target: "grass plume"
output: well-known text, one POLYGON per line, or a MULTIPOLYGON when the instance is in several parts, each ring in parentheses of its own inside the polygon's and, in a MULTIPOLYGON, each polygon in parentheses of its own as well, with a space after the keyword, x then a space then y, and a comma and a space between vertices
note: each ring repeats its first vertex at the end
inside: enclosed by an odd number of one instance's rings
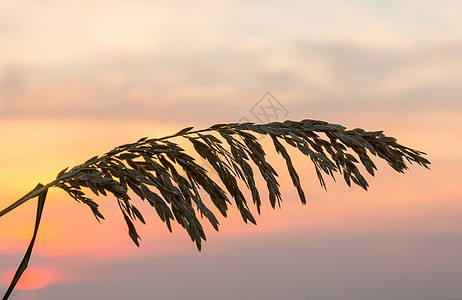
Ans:
MULTIPOLYGON (((276 171, 268 161, 266 154, 257 137, 264 134, 270 137, 276 151, 285 160, 289 174, 302 203, 306 203, 306 198, 296 169, 286 148, 290 146, 297 149, 311 160, 314 165, 317 176, 322 187, 326 188, 325 175, 334 177, 336 173, 341 174, 348 185, 355 184, 367 190, 368 184, 357 165, 362 165, 369 174, 374 175, 376 167, 370 156, 376 156, 384 160, 397 172, 405 172, 408 163, 416 163, 427 168, 430 162, 424 157, 425 153, 400 145, 395 138, 385 136, 382 131, 348 130, 343 126, 315 120, 275 122, 265 124, 243 123, 216 124, 205 129, 195 130, 191 127, 185 128, 174 134, 159 138, 142 138, 133 143, 121 145, 102 155, 93 157, 80 165, 62 170, 53 181, 45 185, 40 185, 22 198, 0 212, 0 217, 32 198, 40 197, 42 208, 48 188, 56 187, 66 191, 73 199, 88 206, 98 220, 104 219, 97 203, 90 197, 102 195, 114 195, 127 226, 130 238, 138 247, 140 238, 136 230, 135 222, 145 223, 143 215, 136 207, 128 192, 133 191, 140 199, 148 202, 171 232, 174 220, 183 227, 199 250, 206 237, 201 222, 205 217, 217 231, 219 222, 199 193, 200 189, 209 195, 212 203, 225 218, 233 201, 245 222, 255 223, 255 219, 249 208, 249 203, 238 184, 241 180, 251 193, 253 203, 259 214, 262 201, 255 182, 255 175, 258 171, 266 183, 271 206, 280 205, 282 200, 276 171), (216 182, 209 177, 207 169, 202 166, 178 144, 170 140, 174 138, 182 138, 191 143, 194 149, 218 174, 220 180, 216 182)), ((21 265, 18 280, 27 265, 33 246, 32 242, 21 265)), ((37 218, 34 239, 41 218, 37 218)), ((10 287, 9 292, 14 288, 15 281, 10 287)))

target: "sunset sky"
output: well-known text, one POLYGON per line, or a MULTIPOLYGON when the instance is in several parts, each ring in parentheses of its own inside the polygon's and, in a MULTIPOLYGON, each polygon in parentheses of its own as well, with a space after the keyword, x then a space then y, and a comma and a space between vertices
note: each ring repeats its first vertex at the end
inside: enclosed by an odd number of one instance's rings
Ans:
MULTIPOLYGON (((295 1, 168 1, 74 0, 58 1, 2 0, 0 4, 0 210, 17 200, 40 183, 52 181, 60 170, 144 136, 157 137, 170 134, 190 125, 200 129, 213 124, 246 120, 254 122, 317 119, 372 131, 382 130, 406 146, 426 152, 432 164, 430 171, 413 164, 405 174, 397 174, 386 163, 376 160, 379 169, 375 177, 366 177, 371 186, 367 192, 357 187, 348 188, 339 175, 336 183, 328 179, 328 191, 321 190, 309 158, 293 157, 309 202, 303 207, 278 155, 268 146, 268 159, 277 165, 284 199, 281 209, 272 210, 267 198, 256 226, 245 224, 233 206, 229 218, 220 218, 220 232, 207 227, 207 239, 200 254, 180 226, 171 234, 150 207, 137 199, 148 224, 137 226, 142 239, 140 249, 131 242, 115 200, 109 197, 96 198, 106 219, 100 225, 87 208, 57 189, 50 190, 34 252, 28 269, 11 299, 27 300, 48 299, 403 299, 462 299, 462 188, 460 172, 462 163, 462 1, 453 0, 366 1, 362 0, 295 1), (268 90, 277 100, 278 113, 265 119, 260 113, 268 90)), ((28 245, 34 224, 36 200, 0 218, 0 289, 3 294, 28 245)))

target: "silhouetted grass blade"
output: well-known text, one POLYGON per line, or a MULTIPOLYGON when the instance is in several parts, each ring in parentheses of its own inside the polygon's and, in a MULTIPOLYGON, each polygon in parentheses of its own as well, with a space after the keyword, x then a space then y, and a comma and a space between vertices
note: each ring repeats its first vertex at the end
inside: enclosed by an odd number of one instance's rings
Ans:
POLYGON ((357 128, 349 131, 343 126, 322 121, 305 119, 301 121, 274 122, 265 124, 241 123, 216 124, 204 129, 194 130, 189 126, 172 135, 152 139, 142 138, 136 142, 122 145, 100 156, 94 156, 82 164, 59 172, 55 180, 44 186, 40 184, 33 190, 0 212, 0 217, 33 198, 39 197, 35 229, 31 242, 7 292, 3 299, 8 298, 28 264, 36 237, 47 191, 51 186, 65 190, 75 200, 88 206, 98 221, 105 218, 98 210, 99 204, 88 197, 88 194, 114 196, 128 228, 129 236, 138 247, 140 239, 135 227, 135 221, 145 222, 143 215, 133 204, 136 200, 147 200, 171 232, 173 220, 184 228, 199 250, 206 237, 201 222, 204 218, 208 219, 215 230, 219 229, 219 222, 212 211, 215 207, 225 218, 232 199, 245 222, 256 223, 241 188, 240 182, 250 191, 258 213, 262 204, 255 177, 259 175, 265 181, 271 207, 280 206, 282 201, 278 175, 271 162, 272 155, 267 155, 257 135, 269 135, 272 139, 275 150, 285 161, 291 180, 297 191, 302 203, 306 203, 306 197, 290 153, 285 146, 289 145, 303 154, 312 162, 321 186, 326 190, 326 183, 322 174, 327 174, 335 180, 334 173, 339 172, 349 186, 355 184, 367 190, 368 184, 358 167, 362 166, 372 177, 377 167, 370 157, 377 156, 384 160, 396 171, 402 173, 408 168, 405 162, 416 163, 427 168, 430 162, 422 156, 426 153, 400 145, 395 138, 385 136, 382 131, 367 131, 357 128), (202 166, 178 144, 169 140, 175 138, 183 138, 192 144, 194 152, 203 159, 206 165, 202 166), (200 194, 201 190, 209 196, 210 203, 200 194), (217 172, 216 176, 208 176, 210 168, 217 172))
MULTIPOLYGON (((24 256, 17 270, 7 291, 2 299, 4 300, 8 299, 14 288, 21 277, 23 273, 27 268, 30 259, 37 234, 40 223, 44 205, 48 189, 47 189, 38 196, 38 202, 36 215, 36 219, 33 236, 32 237, 30 243, 24 256)), ((44 187, 42 184, 38 184, 35 189, 38 189, 44 187)))

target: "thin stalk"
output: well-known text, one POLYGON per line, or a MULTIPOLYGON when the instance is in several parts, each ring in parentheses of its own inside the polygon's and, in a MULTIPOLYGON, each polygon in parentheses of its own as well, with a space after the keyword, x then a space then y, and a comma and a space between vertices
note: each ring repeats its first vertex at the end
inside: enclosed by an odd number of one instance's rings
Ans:
POLYGON ((40 195, 50 187, 57 183, 59 181, 58 179, 51 182, 44 186, 39 185, 21 198, 0 212, 0 217, 11 211, 29 200, 34 198, 40 195))
MULTIPOLYGON (((30 260, 37 234, 40 222, 47 193, 47 189, 46 189, 38 195, 38 203, 37 207, 36 220, 34 228, 34 232, 32 238, 24 256, 13 278, 11 283, 2 300, 8 299, 22 275, 27 268, 30 260)), ((40 190, 45 187, 41 184, 38 184, 36 188, 32 192, 40 190)))

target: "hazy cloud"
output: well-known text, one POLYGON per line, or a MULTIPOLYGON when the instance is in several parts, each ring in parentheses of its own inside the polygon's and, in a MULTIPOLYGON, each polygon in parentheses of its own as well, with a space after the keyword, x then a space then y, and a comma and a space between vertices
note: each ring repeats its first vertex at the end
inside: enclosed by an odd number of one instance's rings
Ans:
POLYGON ((452 12, 461 5, 454 1, 381 2, 356 0, 351 2, 338 0, 328 2, 290 1, 282 5, 277 2, 231 1, 201 5, 176 2, 162 3, 142 1, 125 2, 121 1, 48 1, 39 5, 31 1, 3 2, 0 12, 0 47, 4 53, 0 59, 0 116, 20 117, 34 115, 68 117, 154 118, 160 121, 176 119, 207 120, 237 120, 269 89, 289 106, 311 111, 314 105, 327 110, 333 107, 381 108, 398 104, 414 108, 436 100, 444 106, 460 108, 462 52, 462 41, 459 34, 462 23, 452 12))
POLYGON ((456 45, 405 49, 368 47, 337 44, 297 44, 289 51, 264 52, 258 58, 251 54, 237 53, 233 50, 209 53, 186 56, 146 55, 125 58, 109 57, 96 61, 92 59, 83 64, 78 61, 69 63, 65 68, 58 67, 43 69, 17 65, 3 70, 0 76, 1 97, 0 116, 20 116, 39 115, 51 117, 99 117, 155 119, 161 121, 190 119, 195 122, 202 120, 217 121, 221 119, 232 121, 241 117, 269 89, 288 106, 299 112, 314 110, 347 109, 375 111, 398 106, 402 109, 415 110, 427 108, 437 101, 442 109, 461 109, 462 88, 459 81, 462 76, 462 46, 456 45))

